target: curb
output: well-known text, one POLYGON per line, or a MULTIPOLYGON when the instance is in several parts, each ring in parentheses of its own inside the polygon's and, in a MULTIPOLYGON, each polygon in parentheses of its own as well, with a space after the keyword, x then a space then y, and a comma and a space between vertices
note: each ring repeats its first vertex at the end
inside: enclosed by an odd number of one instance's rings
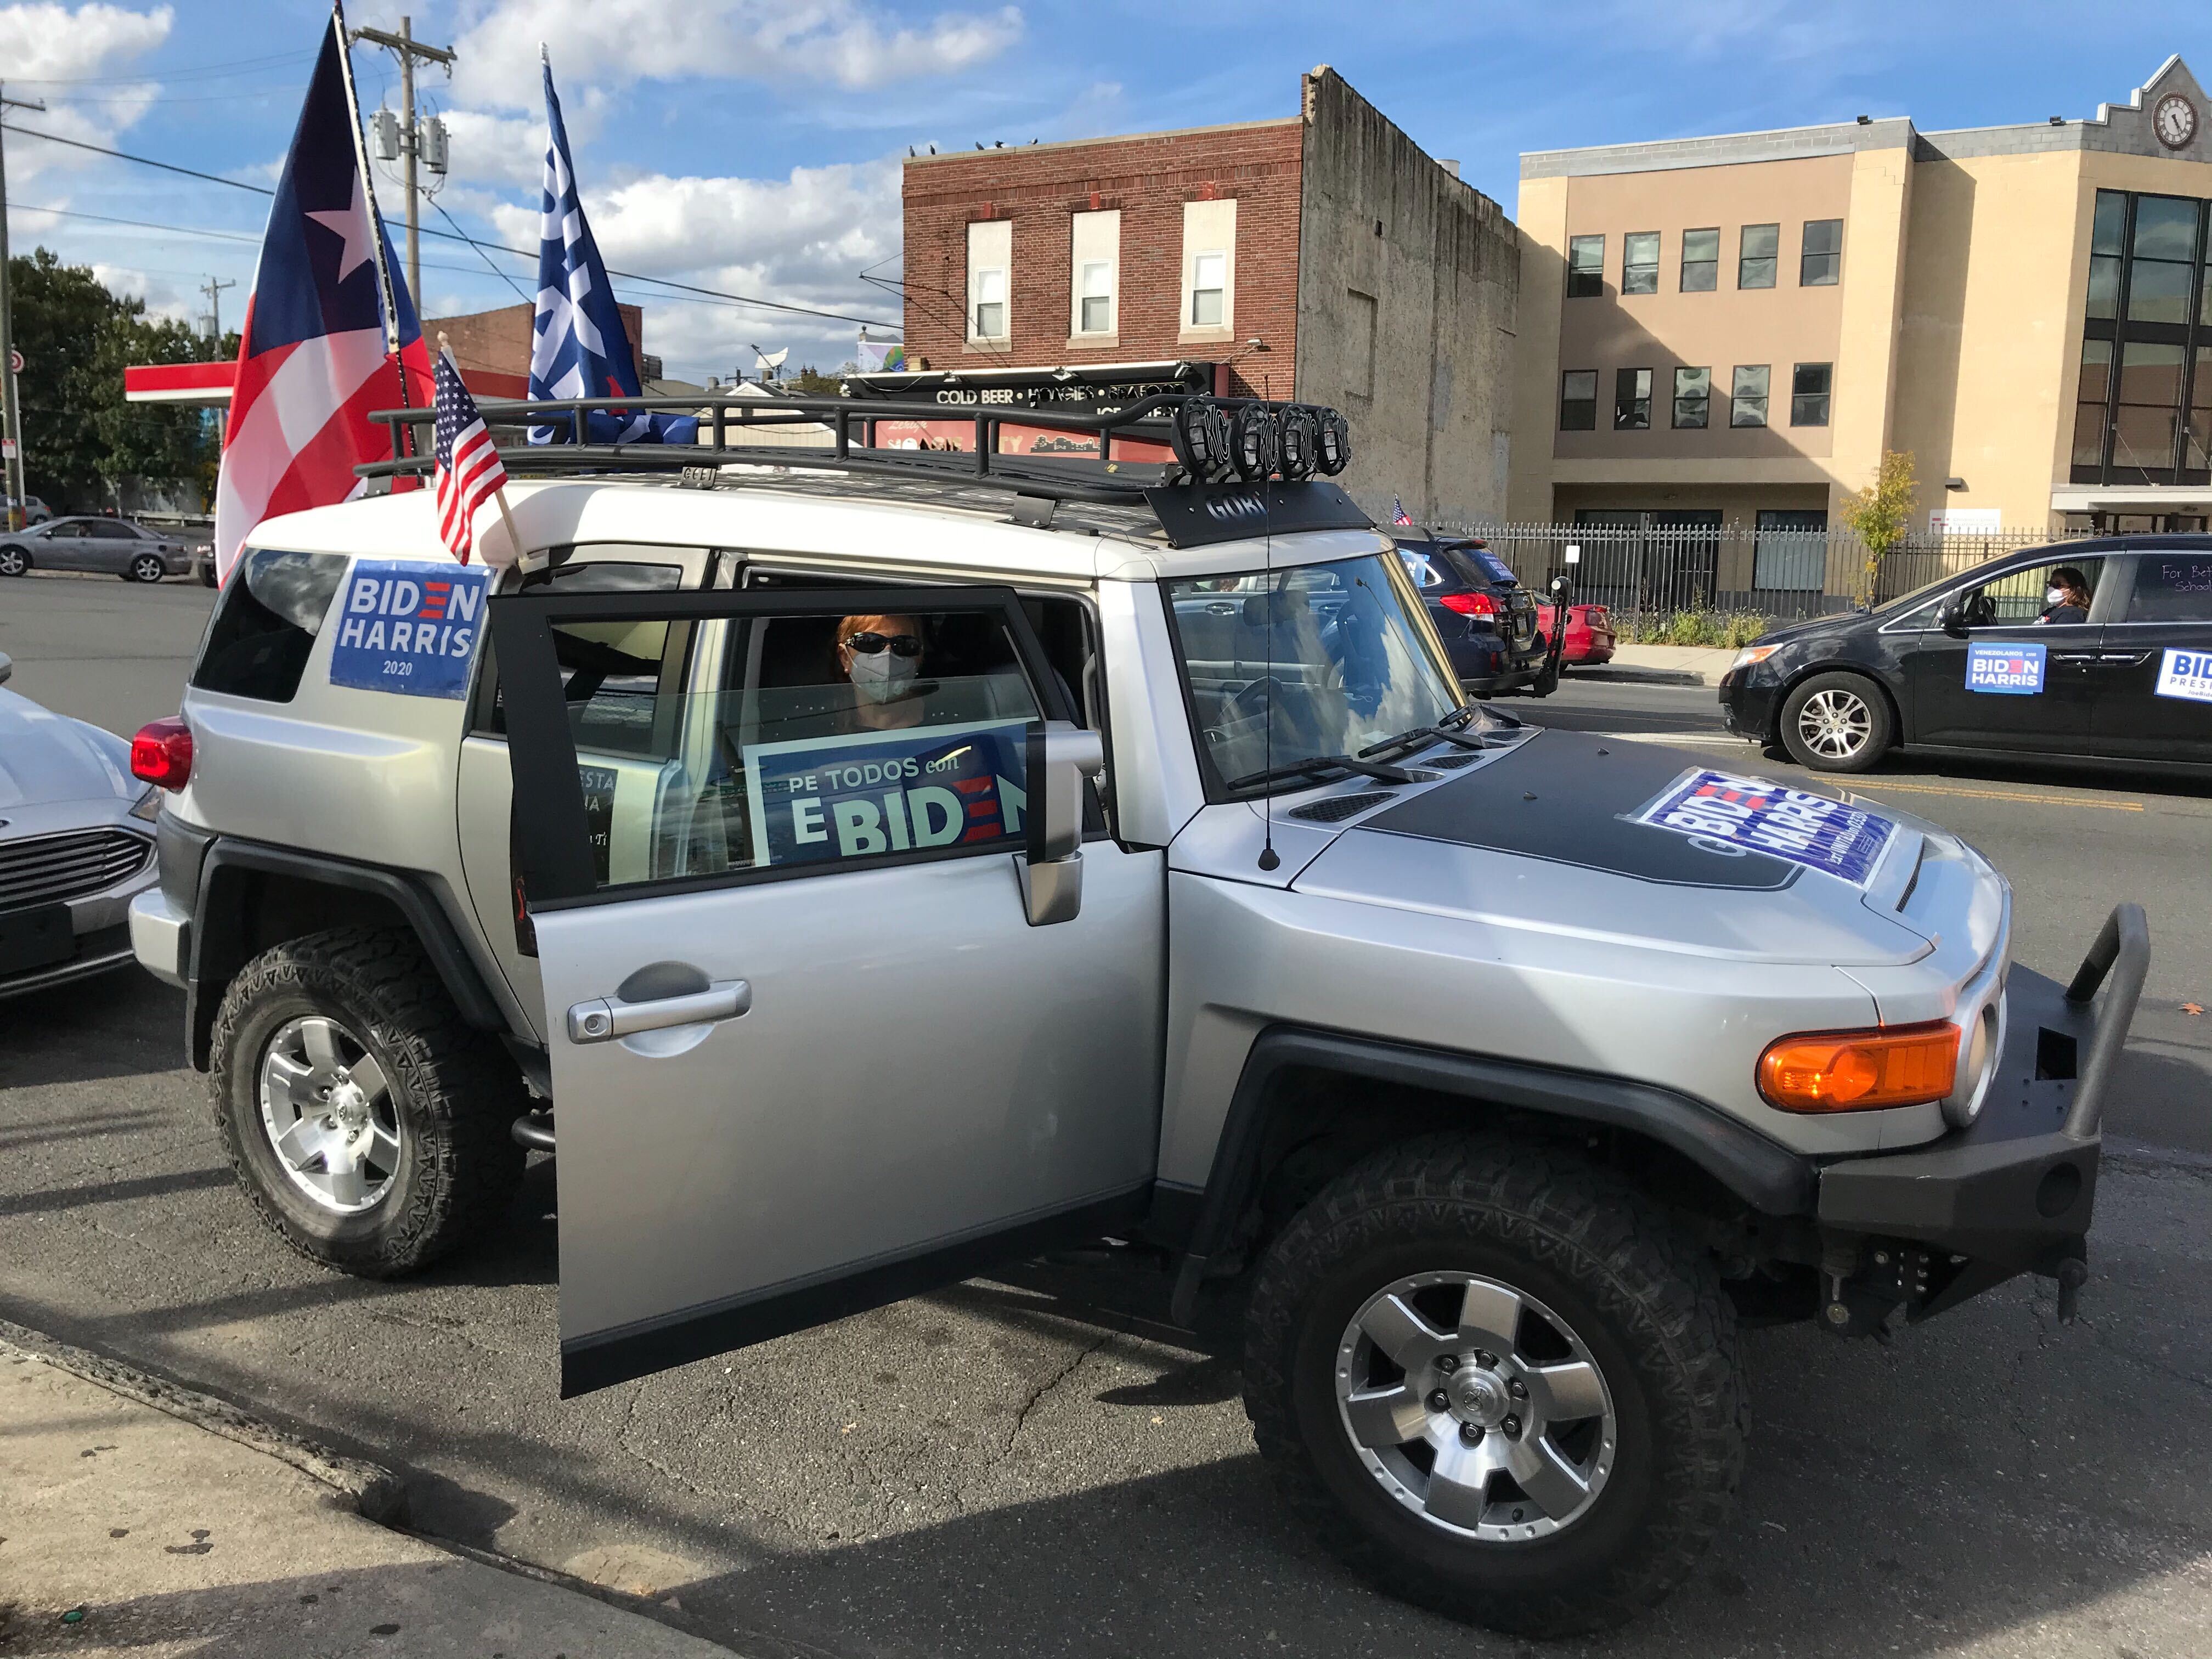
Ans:
POLYGON ((1697 672, 1607 664, 1590 666, 1570 665, 1564 678, 1568 682, 1590 681, 1646 684, 1680 686, 1717 686, 1717 678, 1709 678, 1697 672))
POLYGON ((267 1423, 222 1401, 173 1383, 0 1319, 0 1353, 15 1352, 34 1358, 104 1389, 284 1462, 330 1488, 333 1502, 380 1525, 396 1526, 404 1512, 405 1486, 398 1475, 380 1465, 340 1455, 267 1423))

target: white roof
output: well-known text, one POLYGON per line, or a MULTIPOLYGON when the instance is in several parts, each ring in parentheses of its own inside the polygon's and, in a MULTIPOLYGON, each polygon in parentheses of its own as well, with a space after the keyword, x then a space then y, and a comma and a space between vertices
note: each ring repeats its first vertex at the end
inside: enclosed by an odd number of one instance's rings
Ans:
MULTIPOLYGON (((1391 549, 1389 539, 1375 530, 1312 532, 1175 550, 1157 533, 1141 537, 1132 513, 1127 534, 1074 526, 1040 529, 1008 522, 1012 494, 980 507, 906 499, 872 499, 842 475, 816 475, 830 489, 810 492, 803 480, 732 481, 728 476, 712 490, 623 479, 516 480, 507 489, 510 507, 526 549, 592 543, 720 548, 858 562, 871 566, 933 566, 1048 580, 1156 580, 1310 563, 1391 549)), ((441 560, 449 556, 437 534, 432 491, 422 489, 270 518, 246 538, 252 545, 385 560, 441 560)), ((480 545, 503 538, 495 508, 488 504, 477 515, 480 545)))

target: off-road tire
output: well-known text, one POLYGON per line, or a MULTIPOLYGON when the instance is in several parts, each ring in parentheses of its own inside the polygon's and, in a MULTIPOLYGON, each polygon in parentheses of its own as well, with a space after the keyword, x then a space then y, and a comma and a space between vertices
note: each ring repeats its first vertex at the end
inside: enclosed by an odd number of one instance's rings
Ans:
POLYGON ((1866 676, 1847 671, 1832 671, 1813 675, 1791 690, 1784 702, 1778 724, 1780 741, 1791 759, 1811 770, 1853 775, 1874 767, 1893 745, 1896 726, 1887 697, 1880 685, 1866 676), (1863 711, 1864 736, 1856 745, 1840 752, 1822 748, 1806 729, 1809 706, 1824 698, 1841 708, 1854 707, 1863 711))
POLYGON ((214 1120, 240 1186, 268 1223, 301 1254, 343 1272, 371 1278, 398 1277, 422 1269, 482 1232, 501 1217, 514 1199, 526 1156, 508 1132, 527 1102, 518 1069, 491 1037, 468 1026, 413 936, 404 930, 348 927, 310 934, 276 945, 249 962, 229 983, 213 1027, 210 1091, 214 1120), (384 1199, 362 1214, 339 1216, 323 1211, 295 1190, 263 1127, 258 1094, 263 1048, 288 1019, 319 1013, 335 1018, 361 1036, 380 1063, 407 1131, 403 1164, 384 1199))
POLYGON ((1389 1593, 1443 1613, 1520 1636, 1559 1637, 1615 1626, 1656 1606, 1689 1571, 1727 1519, 1741 1468, 1748 1417, 1737 1372, 1734 1314, 1711 1259, 1636 1189, 1568 1149, 1474 1135, 1436 1135, 1389 1147, 1340 1177, 1290 1221, 1267 1253, 1248 1309, 1243 1395, 1258 1445, 1294 1510, 1346 1563, 1389 1593), (1355 1453, 1340 1416, 1334 1378, 1340 1336, 1365 1300, 1402 1274, 1448 1270, 1480 1273, 1539 1298, 1575 1326, 1605 1377, 1619 1415, 1620 1447, 1610 1478, 1585 1516, 1550 1537, 1495 1545, 1449 1534, 1390 1495, 1355 1453))

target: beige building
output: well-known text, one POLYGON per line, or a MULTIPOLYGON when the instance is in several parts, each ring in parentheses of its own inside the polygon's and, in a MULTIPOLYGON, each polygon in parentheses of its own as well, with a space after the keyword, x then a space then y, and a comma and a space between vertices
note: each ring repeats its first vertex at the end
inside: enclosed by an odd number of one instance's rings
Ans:
MULTIPOLYGON (((1915 528, 1942 512, 1954 529, 2201 528, 2212 513, 2212 279, 2206 275, 2207 204, 2212 195, 2212 103, 2177 56, 2128 99, 2087 118, 1926 133, 1902 117, 1741 135, 1523 155, 1518 212, 1523 242, 1508 515, 1515 521, 1738 528, 1721 561, 1748 563, 1756 532, 1821 527, 1845 495, 1869 483, 1885 448, 1912 453, 1922 489, 1915 528)), ((1722 568, 1721 590, 1762 587, 1752 570, 1722 568)))

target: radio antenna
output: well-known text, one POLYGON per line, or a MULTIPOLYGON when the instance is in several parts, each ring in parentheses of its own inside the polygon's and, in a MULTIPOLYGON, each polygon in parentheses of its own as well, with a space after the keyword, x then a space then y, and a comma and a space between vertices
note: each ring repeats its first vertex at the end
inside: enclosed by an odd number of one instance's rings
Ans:
MULTIPOLYGON (((1263 561, 1267 648, 1265 671, 1271 683, 1268 689, 1263 728, 1263 764, 1267 773, 1273 770, 1272 739, 1275 702, 1282 685, 1281 678, 1273 673, 1276 632, 1279 617, 1272 578, 1272 499, 1269 479, 1264 476, 1258 484, 1263 514, 1263 561)), ((1281 861, 1272 843, 1272 807, 1273 781, 1263 786, 1263 848, 1256 862, 1262 872, 1273 872, 1281 861)))

